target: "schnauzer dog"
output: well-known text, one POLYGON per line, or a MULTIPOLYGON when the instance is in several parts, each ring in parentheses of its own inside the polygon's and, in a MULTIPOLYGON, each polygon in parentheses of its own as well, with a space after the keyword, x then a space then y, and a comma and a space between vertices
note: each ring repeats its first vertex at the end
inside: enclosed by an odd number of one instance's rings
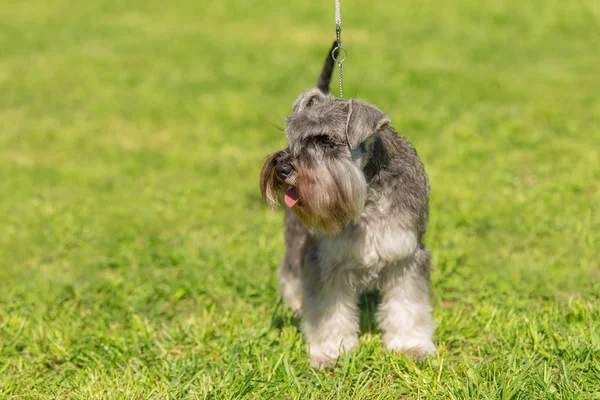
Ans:
POLYGON ((363 290, 376 289, 382 294, 376 317, 383 334, 383 341, 389 350, 407 352, 417 357, 436 353, 433 341, 435 325, 429 300, 430 270, 430 255, 422 242, 428 222, 429 183, 424 167, 412 145, 391 127, 389 118, 375 107, 358 100, 337 99, 328 94, 333 62, 328 57, 317 87, 304 92, 294 103, 286 125, 287 147, 270 155, 261 170, 260 185, 262 195, 268 206, 277 207, 282 196, 287 207, 285 218, 286 253, 279 267, 279 280, 284 300, 291 309, 300 312, 301 325, 313 367, 332 368, 341 353, 357 348, 359 329, 359 295, 363 290))

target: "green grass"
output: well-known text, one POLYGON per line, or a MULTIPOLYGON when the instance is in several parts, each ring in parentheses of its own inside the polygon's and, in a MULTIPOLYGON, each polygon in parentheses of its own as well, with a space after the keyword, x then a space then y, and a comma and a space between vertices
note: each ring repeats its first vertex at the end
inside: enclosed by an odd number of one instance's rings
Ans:
POLYGON ((33 1, 5 2, 0 12, 0 398, 136 398, 392 399, 600 398, 600 16, 600 3, 595 0, 564 1, 552 0, 364 1, 342 2, 343 39, 350 52, 344 70, 346 97, 360 97, 378 105, 418 149, 432 181, 431 222, 426 241, 434 256, 433 293, 439 354, 422 363, 383 351, 378 332, 366 320, 359 350, 344 357, 332 372, 310 370, 301 338, 291 314, 279 307, 275 268, 283 253, 281 214, 268 211, 261 201, 257 183, 263 157, 284 145, 284 136, 270 124, 281 125, 298 93, 314 84, 334 32, 333 2, 185 1, 33 1))

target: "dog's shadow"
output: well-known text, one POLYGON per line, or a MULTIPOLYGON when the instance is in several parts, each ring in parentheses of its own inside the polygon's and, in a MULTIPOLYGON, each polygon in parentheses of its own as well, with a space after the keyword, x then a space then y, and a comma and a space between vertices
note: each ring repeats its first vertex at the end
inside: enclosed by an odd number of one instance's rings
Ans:
MULTIPOLYGON (((359 299, 360 317, 360 334, 371 333, 379 333, 375 318, 376 309, 380 301, 380 295, 378 291, 366 291, 361 294, 359 299)), ((283 301, 280 301, 274 311, 271 318, 271 328, 281 330, 286 327, 293 326, 299 331, 300 329, 300 320, 298 315, 290 311, 284 306, 283 301)))

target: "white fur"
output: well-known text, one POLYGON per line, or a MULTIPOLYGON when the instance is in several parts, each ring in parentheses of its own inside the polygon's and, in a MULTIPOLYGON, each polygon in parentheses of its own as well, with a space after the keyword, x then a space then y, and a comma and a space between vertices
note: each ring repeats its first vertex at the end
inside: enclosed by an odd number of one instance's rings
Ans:
POLYGON ((285 269, 280 267, 280 272, 279 270, 280 278, 280 285, 282 293, 282 297, 289 308, 295 312, 299 312, 302 306, 302 292, 301 281, 295 277, 291 276, 291 274, 285 272, 285 269))
POLYGON ((390 350, 409 351, 418 356, 435 353, 435 346, 433 342, 435 327, 432 317, 432 308, 429 304, 428 279, 414 269, 414 265, 409 264, 402 270, 394 270, 387 278, 382 288, 382 299, 376 316, 380 327, 383 331, 383 341, 390 350))
POLYGON ((357 303, 358 294, 366 288, 377 287, 382 291, 382 301, 377 314, 379 326, 383 331, 383 341, 390 350, 411 352, 418 356, 435 353, 433 338, 435 327, 429 302, 428 279, 418 267, 415 260, 418 243, 416 232, 399 229, 378 230, 358 225, 354 229, 348 228, 334 237, 324 236, 320 238, 319 250, 323 287, 315 293, 314 282, 305 283, 302 327, 307 339, 309 351, 313 365, 319 368, 332 366, 341 352, 355 348, 358 342, 359 314, 357 303))
POLYGON ((399 228, 372 228, 367 225, 358 225, 353 227, 349 227, 336 236, 323 236, 320 241, 321 253, 324 257, 323 262, 324 267, 331 265, 345 264, 345 269, 368 268, 379 270, 388 265, 411 257, 415 252, 418 246, 418 241, 416 232, 399 228))
POLYGON ((355 250, 358 258, 361 263, 366 266, 373 266, 405 259, 410 256, 413 255, 418 245, 416 232, 399 229, 390 229, 378 230, 367 227, 367 231, 362 239, 362 247, 355 250))
POLYGON ((307 349, 310 355, 313 366, 317 368, 331 367, 341 353, 355 348, 358 344, 359 320, 359 312, 357 304, 357 294, 342 280, 337 280, 336 285, 320 288, 314 288, 311 281, 305 288, 305 300, 303 305, 302 326, 307 342, 307 349))

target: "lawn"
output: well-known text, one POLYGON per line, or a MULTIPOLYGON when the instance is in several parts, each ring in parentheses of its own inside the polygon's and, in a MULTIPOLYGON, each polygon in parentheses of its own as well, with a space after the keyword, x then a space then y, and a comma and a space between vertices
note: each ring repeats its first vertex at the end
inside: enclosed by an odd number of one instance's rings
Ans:
POLYGON ((359 350, 343 357, 334 370, 321 372, 310 369, 295 317, 280 305, 275 268, 283 254, 282 213, 269 211, 260 198, 257 177, 265 155, 285 145, 280 128, 297 94, 314 84, 334 34, 333 2, 207 1, 26 0, 3 2, 0 14, 0 399, 164 399, 195 398, 226 399, 496 399, 600 399, 600 4, 597 0, 506 0, 342 1, 343 40, 349 52, 344 71, 346 97, 359 97, 378 105, 418 150, 431 179, 431 216, 426 242, 434 257, 433 288, 438 354, 422 363, 382 349, 380 334, 365 315, 359 350))

